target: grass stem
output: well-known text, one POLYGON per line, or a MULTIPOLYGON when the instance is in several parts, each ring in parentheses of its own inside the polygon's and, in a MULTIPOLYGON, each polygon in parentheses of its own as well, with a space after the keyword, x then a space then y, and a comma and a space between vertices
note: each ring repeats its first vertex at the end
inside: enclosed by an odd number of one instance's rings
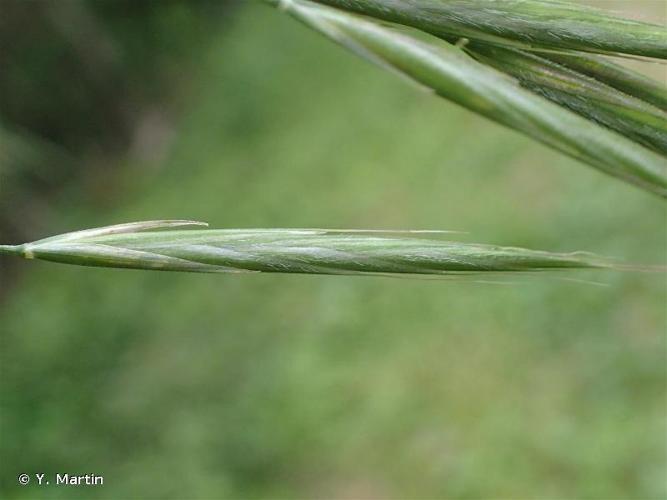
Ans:
POLYGON ((22 250, 22 246, 18 245, 17 246, 9 245, 0 245, 0 255, 21 255, 22 250))

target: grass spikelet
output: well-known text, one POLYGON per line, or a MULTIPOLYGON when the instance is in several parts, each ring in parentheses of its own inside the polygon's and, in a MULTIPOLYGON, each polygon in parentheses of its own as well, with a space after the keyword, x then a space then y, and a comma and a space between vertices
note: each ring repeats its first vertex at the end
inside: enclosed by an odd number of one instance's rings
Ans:
POLYGON ((586 253, 555 253, 517 248, 455 242, 425 237, 418 232, 391 232, 315 229, 239 229, 217 230, 208 229, 174 230, 176 226, 183 226, 185 221, 154 221, 149 223, 126 224, 65 234, 18 246, 0 246, 0 252, 28 258, 85 266, 143 269, 148 270, 228 273, 251 272, 364 275, 369 274, 428 275, 508 273, 595 268, 613 268, 617 266, 602 258, 586 253))
POLYGON ((314 0, 319 3, 384 20, 413 27, 442 38, 454 36, 531 50, 572 50, 605 54, 626 54, 665 59, 667 55, 667 27, 614 17, 598 9, 556 0, 325 0, 314 0))
POLYGON ((541 53, 540 56, 585 75, 589 76, 610 86, 653 105, 667 113, 667 86, 664 81, 660 82, 651 79, 637 72, 619 65, 605 58, 589 54, 569 52, 556 52, 552 53, 541 53))
POLYGON ((591 76, 584 74, 536 54, 515 49, 472 42, 465 47, 466 51, 478 60, 517 79, 522 86, 588 119, 603 125, 663 155, 667 155, 667 113, 654 105, 617 89, 591 76))
MULTIPOLYGON (((422 85, 439 95, 495 121, 514 129, 609 174, 667 198, 667 164, 665 158, 629 138, 594 122, 521 86, 518 81, 470 57, 464 49, 441 40, 431 38, 427 40, 384 26, 372 20, 302 0, 291 0, 280 3, 284 11, 351 50, 422 85)), ((602 101, 599 105, 599 122, 604 118, 621 123, 619 116, 624 112, 637 121, 651 121, 652 128, 642 129, 646 137, 642 139, 658 150, 662 145, 661 122, 650 115, 663 113, 650 105, 614 93, 611 88, 606 88, 606 98, 617 102, 602 101)), ((375 4, 379 2, 351 2, 344 5, 375 4)), ((410 5, 421 3, 414 1, 410 5)))

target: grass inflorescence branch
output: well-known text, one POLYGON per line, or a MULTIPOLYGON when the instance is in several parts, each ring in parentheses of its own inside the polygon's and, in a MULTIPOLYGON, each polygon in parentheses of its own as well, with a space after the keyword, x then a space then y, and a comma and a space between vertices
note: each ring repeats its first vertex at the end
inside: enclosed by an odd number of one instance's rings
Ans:
POLYGON ((438 95, 522 133, 611 175, 667 198, 667 93, 661 85, 639 74, 587 52, 608 52, 667 58, 667 31, 663 27, 616 19, 594 9, 581 9, 568 3, 539 0, 504 1, 476 0, 411 0, 403 2, 392 0, 269 0, 292 16, 358 54, 417 83, 438 95), (386 21, 401 23, 402 27, 386 25, 386 21))
POLYGON ((22 250, 20 246, 4 245, 0 245, 0 255, 21 255, 22 250))
POLYGON ((571 50, 607 54, 622 54, 667 59, 667 27, 658 25, 618 18, 598 9, 558 0, 325 0, 313 0, 319 3, 383 20, 409 26, 442 38, 460 37, 531 50, 571 50))

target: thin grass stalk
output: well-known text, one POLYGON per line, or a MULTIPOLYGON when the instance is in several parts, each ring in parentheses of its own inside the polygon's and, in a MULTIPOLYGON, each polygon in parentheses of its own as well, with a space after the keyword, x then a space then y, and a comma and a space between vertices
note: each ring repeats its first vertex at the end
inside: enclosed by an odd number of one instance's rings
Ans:
POLYGON ((323 0, 314 0, 319 3, 382 20, 409 26, 442 38, 454 36, 531 50, 573 50, 606 54, 625 54, 667 59, 667 28, 663 26, 613 17, 601 10, 576 4, 554 0, 323 0))
POLYGON ((578 72, 534 53, 527 52, 516 49, 473 42, 465 46, 466 51, 478 60, 516 78, 522 86, 545 97, 551 101, 567 108, 588 119, 601 124, 663 155, 667 155, 667 113, 653 105, 623 92, 594 78, 578 72))
POLYGON ((440 96, 518 131, 618 178, 634 184, 663 197, 667 197, 667 165, 661 156, 621 135, 598 125, 521 87, 515 79, 476 61, 459 47, 440 40, 432 39, 432 43, 343 11, 325 7, 301 0, 291 0, 281 4, 284 11, 335 41, 369 60, 408 78, 440 96))
POLYGON ((0 255, 21 255, 21 251, 19 247, 20 246, 4 245, 0 245, 0 255))
POLYGON ((618 267, 609 261, 588 253, 555 253, 517 248, 455 242, 424 237, 416 232, 353 231, 318 229, 248 229, 214 230, 206 229, 174 230, 179 226, 202 225, 202 223, 186 221, 152 221, 113 226, 61 235, 18 246, 0 246, 0 254, 84 266, 170 271, 225 273, 251 272, 361 275, 368 274, 429 275, 509 273, 618 267))

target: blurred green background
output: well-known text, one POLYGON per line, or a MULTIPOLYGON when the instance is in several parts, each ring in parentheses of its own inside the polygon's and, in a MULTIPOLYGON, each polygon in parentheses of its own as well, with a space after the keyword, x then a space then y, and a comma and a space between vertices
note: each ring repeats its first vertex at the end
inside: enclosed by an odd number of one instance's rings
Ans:
MULTIPOLYGON (((607 287, 542 276, 501 285, 454 281, 346 277, 194 275, 80 268, 4 259, 0 260, 0 497, 9 498, 507 498, 665 499, 667 283, 662 275, 626 273, 587 275, 607 287), (104 487, 19 486, 16 477, 20 473, 103 474, 104 487)), ((260 2, 0 1, 0 241, 10 244, 71 230, 137 220, 185 217, 207 221, 214 227, 310 227, 454 229, 470 232, 461 239, 562 251, 587 250, 637 263, 666 263, 667 228, 664 202, 412 87, 348 53, 260 2)), ((662 1, 604 2, 637 18, 666 22, 662 1)), ((664 79, 664 66, 647 65, 653 75, 664 79)))

